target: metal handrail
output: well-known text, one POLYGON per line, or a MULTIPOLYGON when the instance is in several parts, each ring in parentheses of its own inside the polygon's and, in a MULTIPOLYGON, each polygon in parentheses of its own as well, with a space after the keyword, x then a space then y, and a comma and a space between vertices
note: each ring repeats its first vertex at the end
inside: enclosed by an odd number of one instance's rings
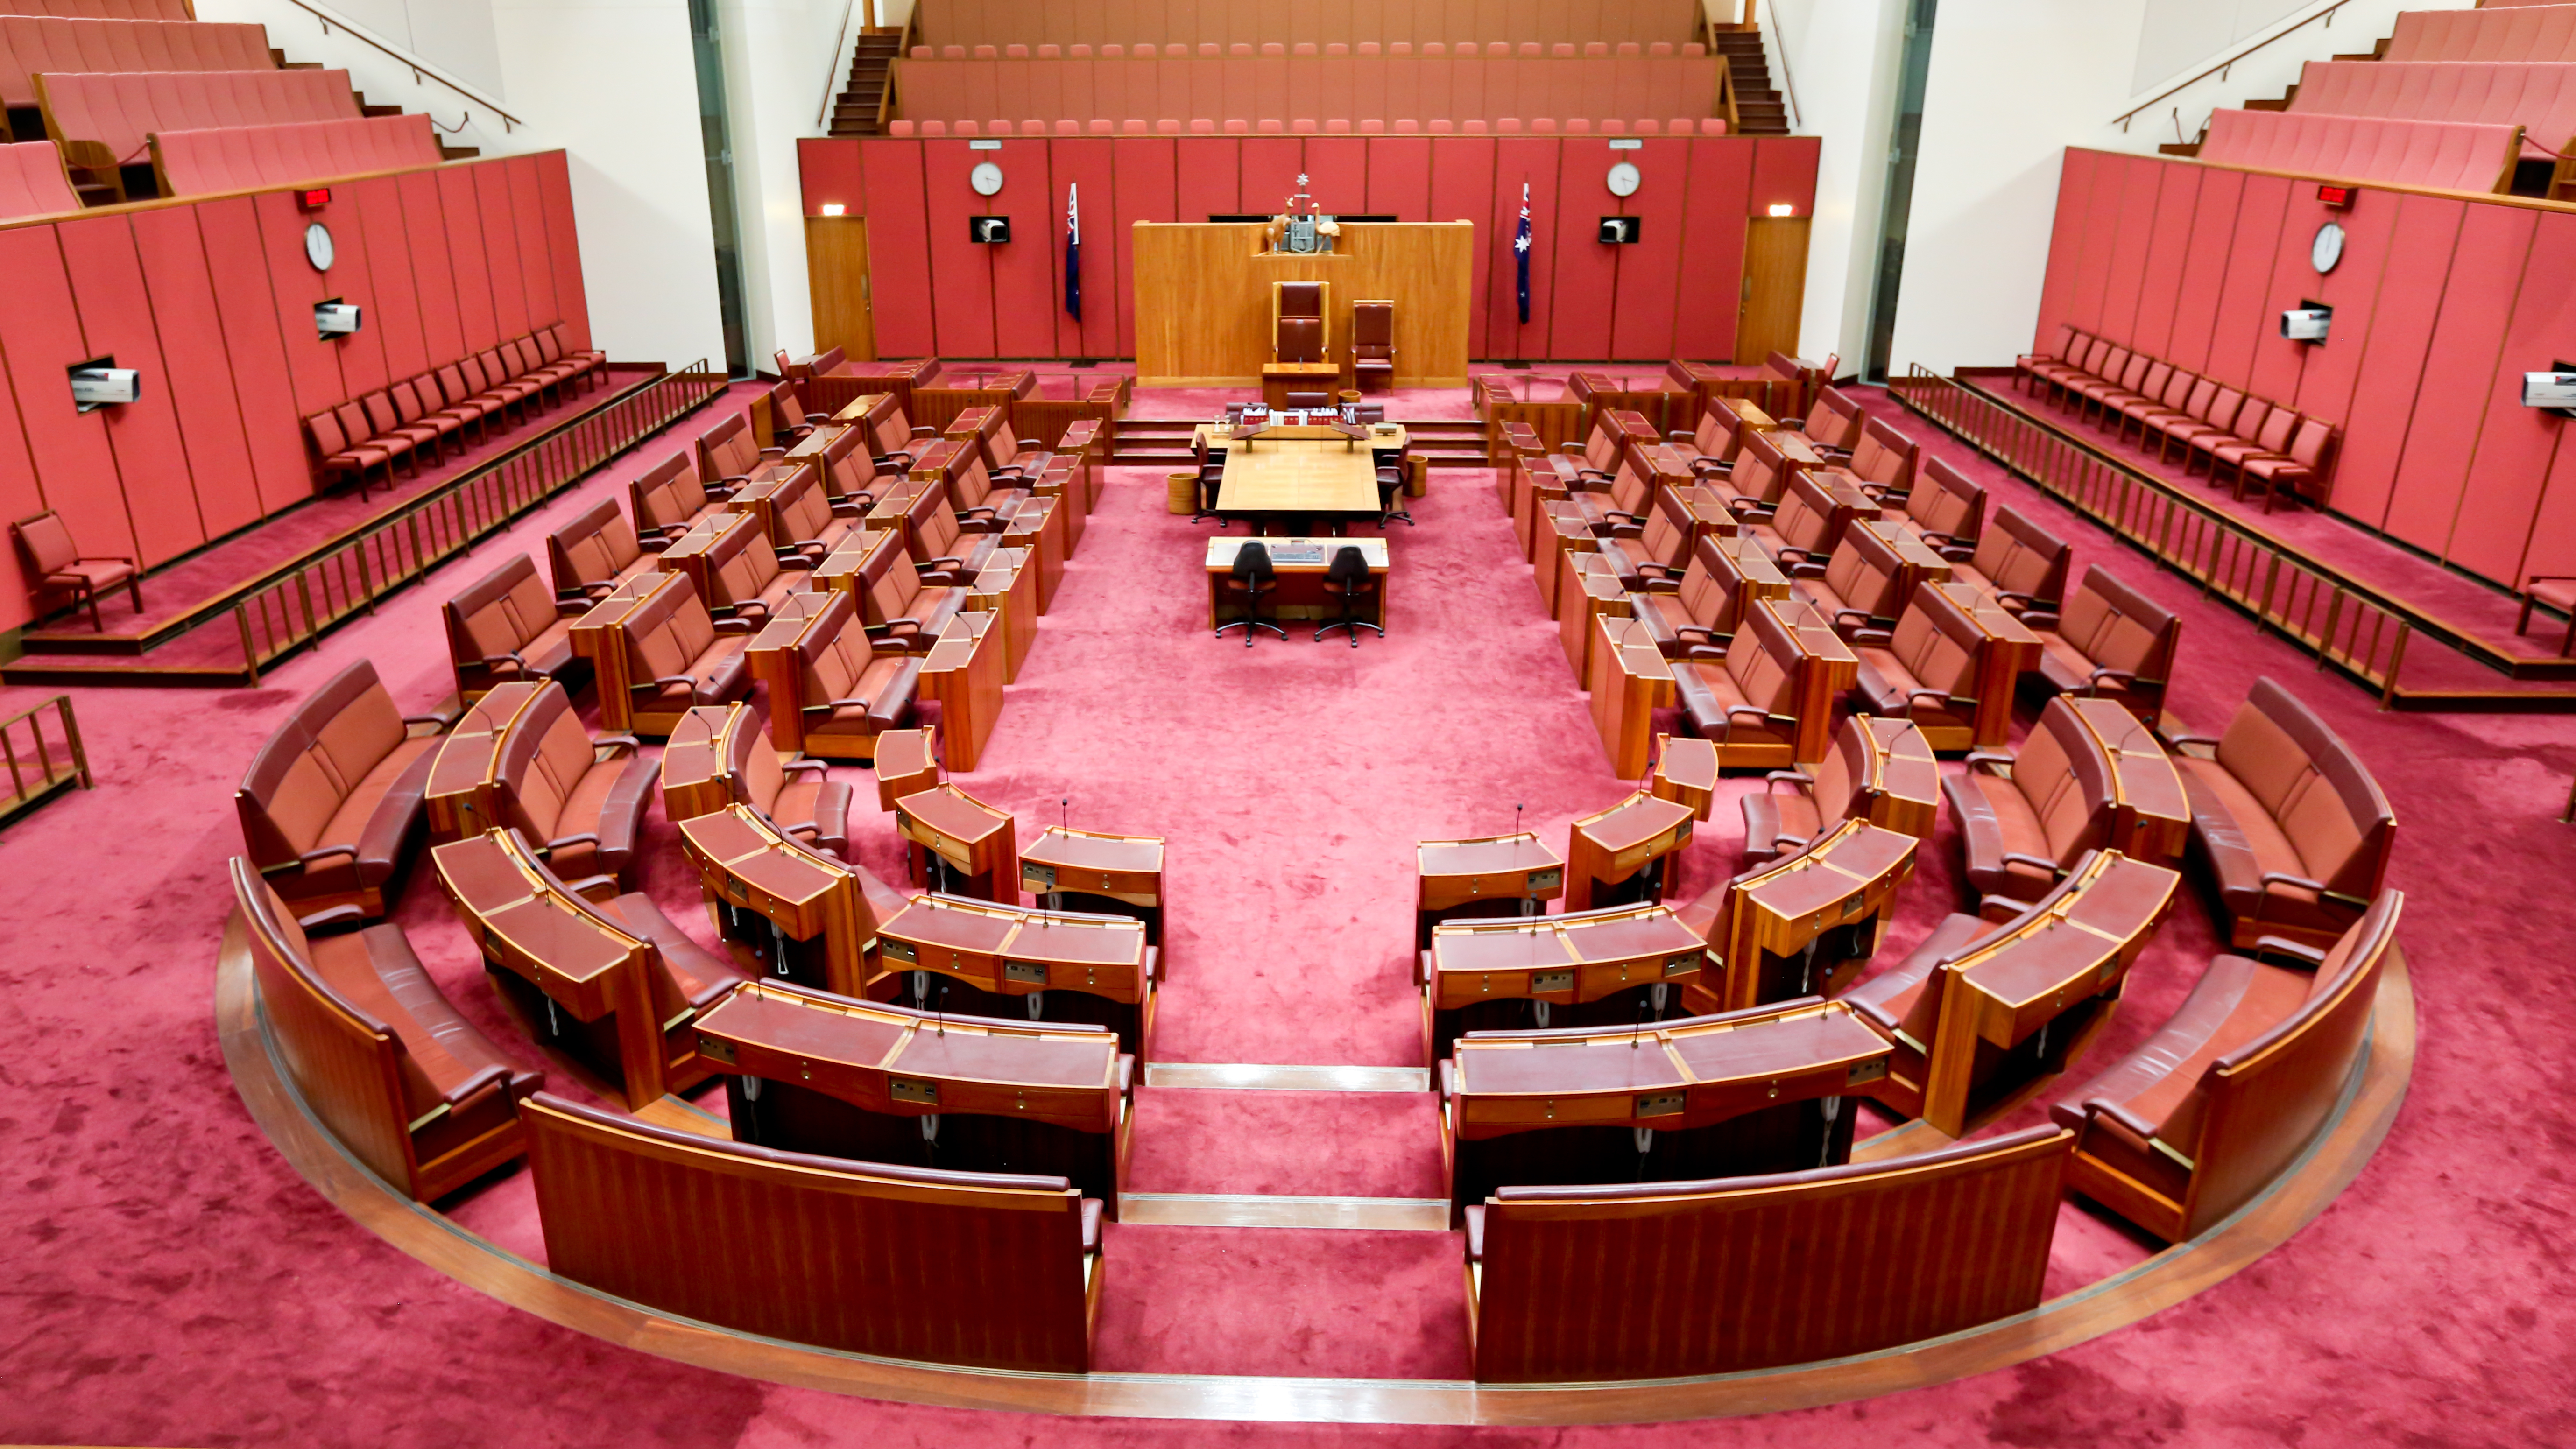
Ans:
MULTIPOLYGON (((825 91, 818 114, 817 128, 828 132, 833 107, 846 86, 850 70, 855 67, 856 51, 861 39, 852 32, 852 22, 858 11, 860 0, 845 0, 845 11, 838 33, 839 37, 832 70, 827 74, 825 91)), ((870 1, 870 19, 875 18, 874 4, 870 1)))
MULTIPOLYGON (((336 26, 409 68, 417 85, 424 75, 463 97, 485 106, 504 120, 506 135, 518 124, 527 124, 484 95, 416 57, 396 49, 346 17, 305 0, 286 0, 316 17, 326 36, 336 26)), ((467 123, 460 121, 458 130, 467 123)))
POLYGON ((2321 19, 2327 22, 2326 28, 2330 28, 2332 16, 2351 0, 2336 0, 2333 4, 2248 47, 2235 55, 2173 86, 2114 119, 2125 134, 2133 118, 2169 97, 2213 75, 2224 75, 2235 63, 2321 19))

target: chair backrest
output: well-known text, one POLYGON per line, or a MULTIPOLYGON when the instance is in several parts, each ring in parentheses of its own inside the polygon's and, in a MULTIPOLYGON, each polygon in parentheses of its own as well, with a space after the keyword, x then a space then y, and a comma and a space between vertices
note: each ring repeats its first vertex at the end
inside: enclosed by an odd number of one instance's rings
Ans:
POLYGON ((1849 450, 1857 444, 1866 416, 1858 403, 1838 389, 1827 386, 1818 395, 1805 420, 1805 430, 1810 440, 1819 445, 1849 450))
POLYGON ((1888 649, 1924 687, 1938 689, 1956 699, 1974 699, 1985 633, 1965 611, 1938 589, 1918 589, 1894 629, 1888 649))
POLYGON ((628 652, 637 666, 632 673, 635 691, 649 693, 660 690, 653 679, 687 674, 693 664, 706 655, 718 638, 710 614, 686 574, 678 574, 621 618, 618 624, 628 652))
POLYGON ((549 681, 507 726, 498 754, 497 777, 504 790, 510 824, 538 844, 553 839, 565 808, 594 764, 595 748, 561 684, 549 681))
POLYGON ((2275 407, 2264 420, 2259 430, 2253 434, 2253 440, 2263 452, 2278 454, 2285 450, 2296 427, 2302 421, 2301 415, 2291 409, 2275 407))
POLYGON ((2356 755, 2302 703, 2270 678, 2262 678, 2235 714, 2217 747, 2217 762, 2239 781, 2272 816, 2310 876, 2341 894, 2363 899, 2374 897, 2381 887, 2396 824, 2392 808, 2356 755))
POLYGON ((1867 419, 1850 461, 1849 471, 1857 477, 1897 494, 1909 493, 1913 487, 1920 446, 1904 433, 1876 416, 1867 419))
POLYGON ((612 498, 603 498, 548 537, 549 560, 556 590, 568 594, 592 584, 611 582, 644 555, 635 530, 612 498))
POLYGON ((1731 492, 1747 500, 1766 504, 1778 502, 1792 468, 1786 456, 1763 432, 1749 432, 1743 435, 1742 446, 1726 483, 1731 492))
POLYGON ((2136 688, 2154 690, 2169 680, 2180 629, 2180 617, 2143 596, 2099 565, 2091 565, 2061 611, 2057 634, 2097 666, 2120 670, 2136 676, 2136 688))
POLYGON ((1343 545, 1336 549, 1326 572, 1327 579, 1346 584, 1365 578, 1369 571, 1364 555, 1357 546, 1343 545))
POLYGON ((2011 782, 2029 804, 2040 825, 2051 858, 2065 869, 2085 853, 2103 846, 2112 816, 2113 789, 2109 761, 2065 696, 2051 700, 2013 758, 2011 782))
POLYGON ((1981 534, 1986 502, 1986 490, 1945 459, 1934 458, 1923 464, 1918 485, 1905 497, 1905 513, 1922 531, 1964 541, 1973 541, 1981 534))
POLYGON ((800 704, 810 707, 853 696, 873 660, 872 645, 865 632, 854 597, 835 591, 809 619, 797 640, 804 697, 800 704))
POLYGON ((1903 565, 1900 556, 1876 531, 1866 528, 1848 528, 1827 562, 1825 581, 1829 590, 1847 606, 1879 619, 1895 619, 1903 602, 1897 594, 1903 565))
POLYGON ((2339 435, 2338 428, 2320 417, 2302 418, 2286 453, 2295 462, 2321 476, 2327 472, 2334 442, 2339 435))
POLYGON ((352 790, 402 744, 408 733, 400 713, 368 660, 359 659, 332 677, 296 707, 254 754, 237 794, 237 807, 252 857, 264 865, 282 863, 323 844, 322 834, 352 790))
POLYGON ((751 431, 747 415, 735 411, 701 434, 694 440, 700 469, 708 480, 721 480, 748 476, 760 463, 761 442, 751 431))
POLYGON ((898 396, 892 392, 879 395, 862 416, 863 425, 868 429, 876 452, 884 456, 907 451, 912 440, 909 420, 898 396))
POLYGON ((781 573, 774 545, 759 527, 730 528, 713 542, 706 552, 711 606, 732 607, 757 599, 781 573))
POLYGON ((1281 362, 1319 362, 1323 360, 1323 323, 1321 318, 1284 316, 1279 319, 1276 351, 1281 362))
POLYGON ((1258 582, 1272 577, 1274 568, 1266 546, 1256 540, 1248 540, 1239 547, 1229 571, 1230 576, 1240 582, 1258 582))
POLYGON ((2188 399, 2182 410, 2188 417, 2206 421, 2215 404, 2221 385, 2212 378, 2202 377, 2193 382, 2188 399))
POLYGON ((640 529, 661 530, 686 524, 708 505, 708 497, 695 460, 688 452, 675 453, 635 479, 629 485, 630 500, 640 529))
POLYGON ((956 546, 962 536, 955 515, 950 509, 947 484, 936 482, 916 496, 906 515, 906 530, 917 558, 922 562, 954 555, 956 546))
POLYGON ((1323 283, 1311 281, 1285 281, 1277 284, 1277 306, 1281 319, 1304 318, 1323 319, 1325 290, 1323 283))
MULTIPOLYGON (((728 746, 725 774, 731 785, 735 799, 766 816, 772 814, 787 777, 767 728, 744 718, 737 721, 727 736, 728 746)), ((738 704, 732 709, 748 709, 738 704)), ((839 595, 845 603, 849 596, 839 595)))
POLYGON ((1793 716, 1796 712, 1796 693, 1804 652, 1796 638, 1771 609, 1757 605, 1747 611, 1724 656, 1724 667, 1737 691, 1751 704, 1775 716, 1793 716))
POLYGON ((67 568, 79 558, 78 548, 67 526, 57 511, 48 510, 11 525, 12 530, 24 551, 30 572, 40 577, 50 575, 67 568))
POLYGON ((514 652, 543 633, 557 617, 554 602, 530 557, 522 553, 508 560, 447 601, 441 608, 453 659, 460 669, 491 656, 514 652))
POLYGON ((1680 584, 1677 598, 1687 618, 1721 636, 1735 631, 1738 594, 1732 574, 1715 535, 1701 535, 1692 545, 1691 558, 1680 584))
POLYGON ((771 504, 779 525, 777 542, 798 542, 819 539, 832 522, 831 505, 822 488, 819 471, 812 467, 798 468, 791 478, 771 495, 771 504))
POLYGON ((823 480, 825 491, 834 500, 872 495, 880 474, 873 456, 863 445, 867 440, 864 428, 844 428, 826 444, 822 452, 823 480))
POLYGON ((2008 507, 1996 511, 1994 527, 1982 533, 1971 561, 1974 568, 2002 590, 2024 595, 2051 606, 2063 599, 2072 547, 2014 509, 2008 507))
POLYGON ((1391 357, 1393 349, 1392 322, 1394 302, 1370 300, 1353 302, 1351 349, 1354 357, 1382 358, 1391 357))
POLYGON ((1770 526, 1786 545, 1812 553, 1825 553, 1835 542, 1833 535, 1838 516, 1833 495, 1814 475, 1802 469, 1790 475, 1770 526))

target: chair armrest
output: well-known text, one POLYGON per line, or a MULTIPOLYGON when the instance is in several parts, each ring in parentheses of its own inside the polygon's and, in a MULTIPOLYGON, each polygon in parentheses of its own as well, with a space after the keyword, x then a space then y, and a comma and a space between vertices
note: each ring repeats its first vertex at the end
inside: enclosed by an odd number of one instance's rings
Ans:
POLYGON ((918 425, 913 425, 910 429, 910 437, 914 439, 937 439, 940 435, 937 429, 930 427, 918 425))
POLYGON ((1976 699, 1957 697, 1936 689, 1918 689, 1907 692, 1907 704, 1909 709, 1919 701, 1928 698, 1947 708, 1958 710, 1973 710, 1977 703, 1976 699))
POLYGON ((1986 750, 1973 750, 1963 758, 1963 763, 1972 768, 1982 765, 2003 767, 2007 772, 2014 762, 2014 756, 2006 752, 1986 750))
POLYGON ((597 848, 600 842, 596 832, 584 832, 548 840, 542 848, 549 854, 569 846, 587 844, 597 848))
POLYGON ((1892 645, 1892 629, 1860 629, 1854 631, 1847 642, 1854 644, 1866 644, 1876 646, 1892 645))
POLYGON ((1837 628, 1847 621, 1853 621, 1856 627, 1865 627, 1875 617, 1862 609, 1845 608, 1835 611, 1830 622, 1837 628))
POLYGON ((462 711, 457 714, 404 715, 400 717, 408 734, 409 727, 419 725, 430 726, 432 734, 443 733, 455 723, 462 711))
POLYGON ((1765 776, 1765 794, 1770 793, 1770 786, 1781 783, 1793 783, 1810 787, 1814 784, 1813 777, 1806 772, 1795 770, 1777 770, 1768 772, 1765 776))
POLYGON ((811 773, 819 777, 828 777, 828 766, 822 761, 810 758, 800 757, 781 763, 781 771, 786 774, 811 773))
POLYGON ((1007 530, 1008 520, 995 516, 984 518, 959 518, 958 525, 961 533, 980 535, 998 534, 1007 530))
POLYGON ((555 598, 556 609, 559 617, 573 618, 587 612, 594 599, 585 592, 566 593, 558 592, 555 598))
POLYGON ((2088 689, 2098 689, 2099 685, 2107 680, 2114 680, 2125 685, 2136 682, 2135 672, 2105 667, 2093 669, 2088 676, 2088 689))
POLYGON ((1659 565, 1646 565, 1642 567, 1661 571, 1651 575, 1641 572, 1635 587, 1636 592, 1651 594, 1676 595, 1681 591, 1681 579, 1659 565))
POLYGON ((676 685, 694 690, 699 682, 692 676, 686 675, 657 676, 638 688, 647 688, 676 685))
MULTIPOLYGON (((1973 559, 1974 549, 1970 542, 1954 542, 1936 546, 1936 550, 1944 560, 1953 563, 1967 563, 1973 559)), ((1931 536, 1927 535, 1927 543, 1931 536)))
MULTIPOLYGON (((639 547, 646 553, 657 554, 664 552, 678 539, 679 533, 665 531, 650 533, 639 533, 638 538, 639 547)), ((603 598, 614 591, 614 585, 610 585, 593 598, 603 598)))
POLYGON ((363 909, 353 904, 342 904, 298 918, 298 923, 309 935, 329 933, 361 926, 368 918, 363 909))
POLYGON ((2062 868, 2056 861, 2019 852, 2007 852, 2001 858, 2005 864, 2024 864, 2046 871, 2052 879, 2062 873, 2062 868))
MULTIPOLYGON (((622 733, 600 737, 593 741, 595 757, 598 751, 616 749, 628 754, 635 753, 641 749, 641 740, 633 734, 622 733)), ((607 758, 616 758, 613 754, 607 758)))
POLYGON ((2060 622, 2061 616, 2056 610, 2035 606, 2024 609, 2018 618, 2027 627, 2055 632, 2060 622))
POLYGON ((2251 950, 2257 958, 2267 955, 2282 955, 2304 962, 2312 966, 2323 966, 2327 953, 2320 948, 2274 936, 2259 937, 2251 950))
POLYGON ((323 860, 339 857, 354 857, 356 848, 352 846, 323 846, 299 854, 291 864, 297 866, 305 866, 323 860))
POLYGON ((750 621, 738 618, 712 620, 714 631, 720 634, 734 633, 747 634, 755 632, 750 621))
POLYGON ((853 496, 865 502, 855 502, 847 499, 830 502, 829 509, 831 516, 856 519, 864 517, 866 511, 875 501, 871 495, 862 494, 853 496))
POLYGON ((499 670, 506 666, 513 670, 523 672, 527 670, 526 662, 517 651, 511 650, 496 654, 482 656, 477 662, 488 668, 499 670))
POLYGON ((2268 871, 2261 874, 2260 883, 2267 887, 2278 884, 2306 890, 2323 895, 2329 890, 2321 881, 2284 872, 2268 871))
POLYGON ((2156 1129, 2121 1106, 2104 1098, 2096 1097, 2085 1100, 2083 1107, 2094 1115, 2106 1119, 2150 1145, 2156 1142, 2156 1129))
POLYGON ((1999 603, 2007 603, 2018 601, 2026 607, 2039 602, 2032 596, 2022 592, 1997 588, 1991 595, 1999 603))
POLYGON ((2215 759, 2215 753, 2221 742, 2218 738, 2194 734, 2183 734, 2169 737, 2168 741, 2178 752, 2192 746, 2205 746, 2211 751, 2209 758, 2215 759))
POLYGON ((783 459, 787 450, 782 447, 772 446, 759 449, 759 456, 766 460, 776 460, 783 459))
POLYGON ((812 570, 823 560, 821 552, 805 552, 806 544, 794 545, 792 551, 777 554, 777 561, 782 569, 812 570))
POLYGON ((1725 711, 1730 724, 1739 716, 1749 716, 1758 721, 1768 722, 1774 718, 1769 712, 1753 706, 1731 706, 1725 711))
POLYGON ((1731 474, 1733 463, 1704 456, 1690 460, 1689 467, 1694 476, 1717 476, 1731 474))

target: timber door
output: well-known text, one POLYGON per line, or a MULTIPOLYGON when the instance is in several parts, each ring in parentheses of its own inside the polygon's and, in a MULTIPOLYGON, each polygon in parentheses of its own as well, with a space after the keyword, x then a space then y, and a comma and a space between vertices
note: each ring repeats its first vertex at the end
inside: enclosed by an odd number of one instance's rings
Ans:
POLYGON ((1739 364, 1760 364, 1773 351, 1795 355, 1798 349, 1810 226, 1808 217, 1749 219, 1747 226, 1742 299, 1733 360, 1739 364))
POLYGON ((808 217, 805 222, 814 345, 817 353, 839 346, 854 360, 874 360, 875 354, 865 218, 857 217, 808 217))

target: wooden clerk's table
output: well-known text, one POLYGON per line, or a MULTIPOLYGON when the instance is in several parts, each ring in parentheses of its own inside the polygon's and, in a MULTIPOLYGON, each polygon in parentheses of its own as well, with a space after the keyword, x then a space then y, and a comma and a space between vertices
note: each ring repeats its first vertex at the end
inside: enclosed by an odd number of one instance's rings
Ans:
POLYGON ((1267 428, 1260 437, 1237 442, 1226 428, 1203 423, 1194 431, 1193 443, 1224 454, 1219 513, 1223 517, 1275 515, 1300 516, 1376 516, 1380 510, 1375 459, 1377 453, 1407 447, 1410 434, 1398 424, 1372 424, 1366 443, 1342 436, 1329 427, 1317 425, 1278 425, 1267 428))
POLYGON ((1322 590, 1321 583, 1334 555, 1342 547, 1358 548, 1378 588, 1364 599, 1360 617, 1383 628, 1388 610, 1390 555, 1384 538, 1271 538, 1255 540, 1221 534, 1208 539, 1205 556, 1211 630, 1239 610, 1228 603, 1222 584, 1241 548, 1247 542, 1260 542, 1271 554, 1276 590, 1269 598, 1268 612, 1275 618, 1339 618, 1340 601, 1322 590))

